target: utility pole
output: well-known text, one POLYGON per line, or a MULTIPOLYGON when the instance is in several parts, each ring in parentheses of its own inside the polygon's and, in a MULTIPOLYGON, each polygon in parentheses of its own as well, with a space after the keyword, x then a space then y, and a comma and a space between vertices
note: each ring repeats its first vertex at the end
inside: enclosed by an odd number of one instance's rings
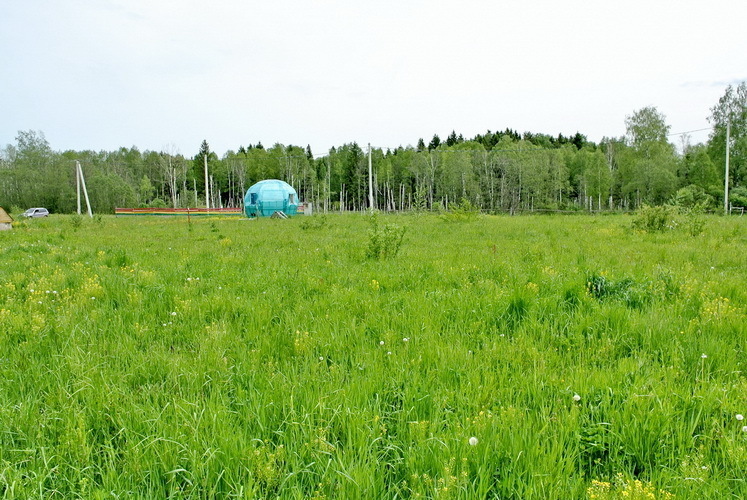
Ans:
POLYGON ((208 209, 210 208, 209 181, 208 174, 207 153, 203 155, 204 160, 204 164, 205 184, 205 190, 206 208, 208 209))
POLYGON ((724 211, 725 215, 729 215, 729 171, 730 149, 730 120, 731 119, 727 118, 726 148, 725 173, 725 182, 724 205, 724 211))
POLYGON ((85 182, 80 162, 76 160, 76 176, 79 181, 78 188, 78 212, 80 215, 80 186, 82 185, 89 217, 92 218, 92 213, 89 199, 85 182))
POLYGON ((80 215, 81 213, 80 182, 80 178, 79 163, 76 159, 76 176, 77 198, 77 214, 80 215))
POLYGON ((373 188, 372 169, 372 152, 370 143, 368 143, 368 170, 369 192, 369 202, 370 210, 373 211, 375 207, 374 206, 373 188))

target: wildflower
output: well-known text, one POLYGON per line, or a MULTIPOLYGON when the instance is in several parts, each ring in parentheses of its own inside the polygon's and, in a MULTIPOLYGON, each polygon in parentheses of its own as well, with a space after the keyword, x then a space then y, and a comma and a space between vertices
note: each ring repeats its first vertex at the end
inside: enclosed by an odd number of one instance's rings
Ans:
POLYGON ((704 353, 702 353, 701 356, 702 359, 706 359, 708 356, 704 353))
POLYGON ((165 323, 163 323, 162 326, 165 327, 168 325, 165 323))
POLYGON ((739 421, 742 421, 744 418, 745 417, 741 414, 736 414, 735 418, 739 421))
POLYGON ((581 396, 577 394, 574 394, 573 399, 573 400, 577 402, 581 400, 581 396))
POLYGON ((409 338, 405 337, 403 338, 403 342, 408 342, 409 340, 409 338))
POLYGON ((35 290, 33 289, 29 289, 30 294, 31 293, 34 293, 35 290))
POLYGON ((97 297, 93 296, 92 295, 91 300, 96 300, 96 298, 97 297))
POLYGON ((743 432, 747 432, 747 425, 745 426, 743 426, 742 429, 743 432))
POLYGON ((380 343, 378 344, 383 346, 385 342, 382 340, 379 342, 380 343))
POLYGON ((178 314, 175 312, 176 311, 172 312, 171 313, 172 316, 176 316, 178 314))
POLYGON ((478 440, 475 436, 469 438, 469 443, 471 446, 475 446, 478 444, 478 440))
POLYGON ((322 357, 321 355, 319 358, 320 361, 323 361, 324 359, 323 355, 322 357))
POLYGON ((191 277, 187 277, 186 279, 187 281, 191 281, 193 279, 191 277))
POLYGON ((387 355, 391 355, 392 354, 390 350, 389 352, 388 350, 387 355))

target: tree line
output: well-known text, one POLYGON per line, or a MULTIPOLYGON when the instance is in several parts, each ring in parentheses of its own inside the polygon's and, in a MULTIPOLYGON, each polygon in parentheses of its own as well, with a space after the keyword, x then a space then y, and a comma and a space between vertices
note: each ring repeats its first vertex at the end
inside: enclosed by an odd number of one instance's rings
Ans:
POLYGON ((747 206, 747 83, 743 83, 728 88, 710 112, 711 134, 705 143, 691 144, 687 135, 680 136, 681 149, 674 146, 665 116, 652 106, 637 110, 625 118, 626 136, 593 142, 581 133, 569 136, 514 131, 507 129, 466 138, 453 131, 443 141, 437 134, 427 143, 421 137, 414 146, 370 150, 354 142, 331 148, 325 155, 315 157, 309 147, 275 144, 267 149, 260 143, 240 146, 219 157, 204 140, 195 156, 188 158, 171 148, 142 152, 135 147, 106 151, 53 151, 41 132, 20 131, 15 142, 0 150, 0 204, 10 209, 43 206, 56 213, 76 210, 75 160, 83 166, 93 211, 111 214, 115 207, 151 206, 158 207, 201 207, 241 207, 245 191, 258 180, 273 178, 285 180, 297 190, 299 198, 324 211, 370 209, 368 167, 370 154, 375 208, 385 210, 431 209, 466 202, 487 211, 568 210, 618 210, 673 202, 717 209, 724 193, 727 122, 730 130, 730 195, 734 205, 747 206), (211 200, 206 200, 205 162, 209 173, 207 181, 211 200))

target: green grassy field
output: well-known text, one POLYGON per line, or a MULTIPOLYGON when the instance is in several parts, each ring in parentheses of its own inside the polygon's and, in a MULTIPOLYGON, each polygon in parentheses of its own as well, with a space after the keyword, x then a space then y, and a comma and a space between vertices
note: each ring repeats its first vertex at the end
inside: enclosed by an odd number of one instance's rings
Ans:
POLYGON ((367 260, 369 221, 360 214, 284 220, 203 220, 105 217, 81 222, 65 215, 30 221, 0 235, 0 492, 3 498, 607 498, 747 498, 747 419, 746 338, 747 218, 707 217, 704 234, 694 237, 681 229, 652 235, 631 230, 631 216, 485 216, 470 222, 449 222, 432 215, 379 217, 406 229, 400 253, 391 259, 367 260))

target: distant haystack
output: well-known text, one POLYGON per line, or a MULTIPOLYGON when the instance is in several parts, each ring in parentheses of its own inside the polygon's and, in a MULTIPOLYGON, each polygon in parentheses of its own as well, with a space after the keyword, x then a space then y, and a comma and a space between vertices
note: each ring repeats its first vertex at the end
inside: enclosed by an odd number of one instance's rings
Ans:
POLYGON ((12 224, 13 220, 1 206, 0 209, 0 230, 8 230, 12 229, 12 224))

